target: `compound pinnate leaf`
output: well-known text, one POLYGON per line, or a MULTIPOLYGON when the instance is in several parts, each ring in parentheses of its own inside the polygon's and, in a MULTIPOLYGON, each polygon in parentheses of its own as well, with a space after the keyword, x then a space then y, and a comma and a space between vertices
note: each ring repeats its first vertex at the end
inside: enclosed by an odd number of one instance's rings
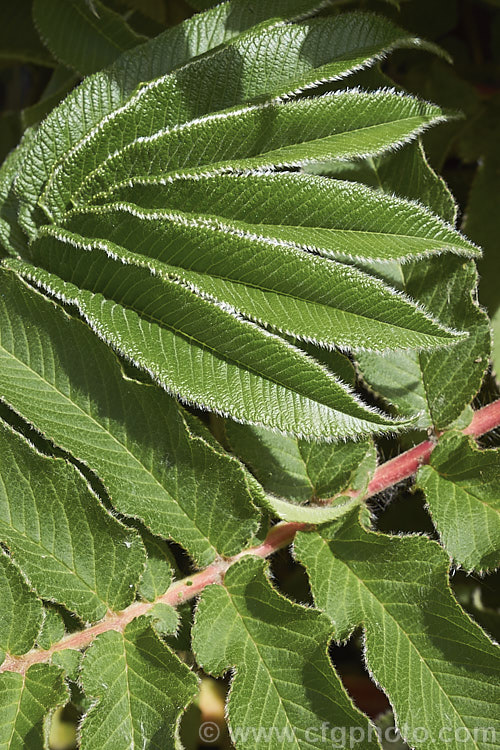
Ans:
MULTIPOLYGON (((118 112, 137 86, 175 69, 194 57, 229 41, 227 47, 186 67, 177 88, 186 92, 192 117, 239 104, 247 100, 267 94, 287 94, 323 79, 341 77, 356 68, 371 64, 396 46, 426 46, 386 20, 370 15, 347 14, 334 19, 324 19, 293 25, 273 22, 255 32, 247 32, 239 38, 238 34, 269 15, 269 9, 256 12, 254 3, 226 3, 171 30, 124 55, 106 72, 93 75, 50 115, 37 133, 36 141, 18 181, 18 193, 22 202, 20 214, 21 223, 33 235, 38 219, 37 201, 55 165, 63 162, 66 153, 89 141, 91 131, 114 110, 118 112), (213 90, 213 80, 226 81, 222 98, 217 103, 213 90), (189 104, 189 77, 195 81, 196 100, 189 104), (258 68, 265 63, 265 76, 258 68), (286 66, 275 64, 286 59, 286 66)), ((273 14, 290 15, 290 4, 274 4, 273 14)), ((151 132, 165 126, 164 118, 151 132)), ((81 179, 87 175, 79 168, 81 179)), ((113 130, 119 138, 119 127, 113 130)))
MULTIPOLYGON (((280 101, 325 81, 333 81, 372 64, 394 47, 423 45, 387 21, 376 16, 354 13, 291 22, 270 20, 208 51, 212 43, 201 43, 197 52, 208 52, 185 64, 183 56, 172 55, 161 72, 133 51, 100 77, 91 78, 48 117, 23 159, 16 187, 20 203, 19 222, 33 242, 19 254, 35 266, 16 262, 16 270, 54 296, 76 307, 97 335, 135 365, 153 375, 171 393, 188 402, 247 423, 265 425, 282 432, 329 440, 384 431, 399 424, 365 405, 285 337, 290 336, 326 347, 352 350, 433 349, 448 345, 462 334, 427 315, 426 311, 369 273, 339 261, 355 258, 407 259, 445 251, 474 257, 478 249, 426 209, 365 189, 306 175, 261 172, 324 158, 345 159, 395 148, 444 117, 440 108, 384 89, 370 94, 352 91, 295 102, 280 101), (137 207, 107 206, 85 212, 85 203, 97 189, 110 187, 111 202, 125 190, 120 183, 146 171, 165 184, 131 184, 137 207), (188 268, 174 249, 185 242, 199 258, 188 268), (161 216, 145 210, 151 203, 151 192, 166 213, 161 216), (269 210, 261 217, 247 198, 249 193, 269 210), (147 247, 165 234, 164 255, 147 247), (67 207, 82 202, 83 213, 66 216, 67 207), (195 171, 167 182, 164 175, 188 169, 195 171), (108 239, 117 222, 116 211, 125 233, 108 239), (80 124, 69 109, 81 111, 80 124), (218 174, 223 168, 240 174, 218 174), (201 178, 200 170, 216 173, 201 178)), ((156 46, 145 45, 143 51, 154 58, 167 37, 156 46)), ((290 6, 283 6, 283 17, 294 15, 290 6)), ((194 34, 195 21, 184 30, 194 34)))
POLYGON ((46 745, 46 730, 50 712, 67 702, 69 693, 64 681, 64 674, 60 668, 43 664, 37 664, 30 667, 25 675, 12 672, 7 672, 0 675, 0 750, 39 750, 46 745))
POLYGON ((146 37, 137 35, 121 16, 108 8, 98 0, 93 0, 93 9, 83 0, 36 0, 33 4, 33 18, 38 31, 44 43, 57 60, 74 69, 83 75, 88 75, 110 64, 124 51, 146 41, 146 37))
POLYGON ((3 550, 0 554, 0 599, 1 603, 0 616, 0 648, 2 652, 15 655, 23 654, 30 650, 34 645, 42 625, 43 617, 43 607, 41 602, 28 587, 21 575, 3 550))
POLYGON ((209 564, 217 552, 230 556, 238 552, 256 531, 258 514, 251 501, 256 490, 240 463, 193 431, 184 420, 182 409, 166 394, 159 389, 124 379, 117 359, 82 322, 70 318, 59 308, 3 270, 0 303, 0 396, 43 434, 91 468, 102 480, 115 507, 124 514, 141 519, 157 535, 174 538, 187 549, 200 564, 209 564))
POLYGON ((134 747, 161 750, 178 746, 177 738, 180 715, 193 698, 197 690, 197 678, 156 635, 147 618, 140 617, 127 626, 123 634, 115 631, 102 634, 97 637, 86 653, 81 666, 80 681, 87 696, 93 697, 96 701, 86 715, 81 726, 80 735, 82 750, 129 750, 134 747))
POLYGON ((36 592, 43 598, 62 604, 85 621, 99 620, 109 609, 119 611, 132 602, 145 562, 145 551, 138 534, 124 526, 106 511, 77 470, 62 459, 56 459, 41 455, 24 439, 0 422, 0 540, 9 550, 15 563, 36 592))
POLYGON ((411 747, 428 749, 430 737, 436 750, 460 750, 466 741, 470 750, 491 750, 498 747, 500 720, 490 709, 500 701, 500 650, 463 611, 452 596, 448 583, 449 558, 439 545, 423 537, 393 537, 366 530, 358 520, 359 513, 355 511, 338 521, 321 527, 318 531, 298 534, 295 544, 296 556, 307 568, 315 604, 328 614, 335 627, 335 638, 345 640, 359 624, 365 628, 366 665, 375 680, 387 694, 392 704, 400 732, 411 747))
MULTIPOLYGON (((331 626, 327 617, 321 613, 290 602, 273 589, 264 571, 265 562, 248 556, 232 566, 225 575, 224 584, 211 586, 204 590, 197 609, 193 631, 193 647, 198 663, 209 673, 220 675, 232 668, 235 670, 227 707, 230 734, 236 747, 244 749, 288 747, 302 750, 317 747, 325 730, 332 726, 344 728, 347 734, 352 727, 362 728, 367 738, 369 722, 351 703, 327 656, 327 647, 331 626)), ((379 748, 377 739, 367 739, 366 748, 379 748)))
POLYGON ((460 434, 448 433, 440 439, 431 456, 429 465, 421 467, 417 476, 417 484, 425 493, 429 510, 444 547, 453 559, 467 570, 476 569, 481 570, 496 569, 500 564, 500 449, 478 450, 470 439, 460 434))

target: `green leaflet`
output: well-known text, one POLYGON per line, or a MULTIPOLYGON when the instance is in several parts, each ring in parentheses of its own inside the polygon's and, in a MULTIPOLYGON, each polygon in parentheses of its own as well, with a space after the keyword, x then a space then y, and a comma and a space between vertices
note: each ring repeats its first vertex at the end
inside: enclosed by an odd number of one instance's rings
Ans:
POLYGON ((332 521, 346 514, 359 504, 359 499, 340 496, 330 503, 326 505, 309 505, 305 506, 292 503, 277 497, 267 495, 265 499, 265 503, 273 515, 284 521, 293 522, 306 523, 315 525, 332 521))
POLYGON ((111 64, 123 52, 147 40, 144 36, 137 35, 120 15, 111 10, 98 0, 92 0, 93 10, 85 0, 33 0, 33 18, 38 31, 44 43, 56 59, 73 68, 83 75, 88 75, 111 64))
POLYGON ((64 681, 64 675, 60 668, 43 664, 36 664, 29 668, 25 675, 9 672, 0 675, 0 750, 39 750, 45 746, 48 714, 66 703, 70 695, 64 681))
POLYGON ((487 365, 490 337, 488 320, 474 299, 477 277, 475 266, 471 263, 463 263, 452 257, 424 265, 402 268, 406 291, 430 307, 441 320, 452 320, 469 331, 469 337, 438 356, 424 353, 387 353, 382 357, 369 353, 359 355, 359 366, 364 378, 381 395, 397 406, 401 414, 414 414, 416 409, 423 412, 420 424, 424 427, 432 425, 439 429, 449 426, 470 402, 479 389, 487 365))
POLYGON ((350 441, 333 445, 310 442, 280 435, 266 429, 239 424, 228 420, 225 425, 225 432, 231 449, 247 464, 266 491, 296 503, 302 503, 317 499, 325 499, 337 494, 350 487, 358 467, 371 447, 371 441, 350 441))
MULTIPOLYGON (((339 78, 358 68, 371 63, 393 47, 409 45, 414 41, 383 18, 355 13, 332 18, 316 19, 298 24, 275 24, 245 33, 226 47, 198 59, 174 72, 152 80, 150 76, 140 79, 150 81, 140 86, 123 105, 103 108, 99 101, 100 122, 74 145, 67 141, 62 147, 59 162, 50 174, 44 171, 41 181, 31 177, 34 168, 29 165, 18 184, 20 198, 24 206, 20 215, 22 225, 28 226, 31 201, 39 198, 39 188, 48 179, 44 192, 49 215, 59 216, 73 192, 87 175, 112 153, 135 139, 204 115, 263 97, 267 98, 291 94, 322 80, 339 78)), ((48 127, 47 132, 38 135, 37 146, 44 137, 58 138, 48 127)), ((27 161, 37 161, 35 148, 27 161)), ((73 100, 73 107, 87 105, 84 97, 79 105, 73 100)), ((52 129, 59 126, 54 112, 52 129)), ((92 101, 92 89, 87 96, 92 101)))
POLYGON ((358 504, 358 500, 349 498, 349 493, 342 495, 343 490, 361 490, 370 479, 376 466, 376 449, 371 441, 349 441, 335 445, 311 442, 281 435, 265 429, 226 421, 225 436, 232 449, 249 467, 267 492, 261 502, 275 516, 286 521, 318 524, 333 520, 344 514, 358 504), (336 499, 325 506, 317 500, 330 499, 337 495, 336 499))
MULTIPOLYGON (((176 127, 207 114, 228 109, 242 103, 288 95, 317 83, 318 79, 337 79, 369 62, 370 53, 359 41, 365 24, 372 40, 377 39, 379 18, 347 13, 338 17, 313 20, 294 25, 282 24, 249 32, 226 47, 200 58, 173 72, 141 85, 123 105, 108 112, 102 112, 102 119, 89 133, 68 150, 54 167, 40 198, 40 203, 50 218, 57 220, 85 178, 112 154, 138 139, 150 136, 159 131, 176 127), (345 40, 347 30, 358 37, 354 42, 345 40), (262 67, 266 62, 265 75, 262 67)), ((384 19, 383 24, 385 35, 389 32, 384 19)), ((27 191, 27 185, 22 191, 21 200, 27 191)))
POLYGON ((138 618, 127 626, 123 634, 111 631, 98 636, 88 650, 83 660, 80 675, 80 681, 86 694, 98 700, 86 714, 80 730, 81 750, 129 750, 134 747, 146 747, 151 750, 163 750, 179 746, 176 740, 180 715, 195 695, 197 688, 197 677, 170 650, 155 634, 146 618, 138 618))
POLYGON ((41 629, 37 639, 37 647, 43 649, 49 649, 52 644, 62 639, 65 633, 65 624, 60 610, 53 605, 49 604, 44 604, 44 616, 41 629))
POLYGON ((447 578, 449 558, 439 545, 422 536, 392 537, 368 531, 359 524, 358 512, 354 511, 344 518, 317 531, 298 534, 295 544, 296 556, 307 569, 316 605, 327 613, 334 624, 336 640, 346 639, 358 625, 364 625, 367 668, 390 698, 400 731, 411 747, 428 749, 430 737, 436 750, 459 750, 465 741, 471 750, 484 750, 497 747, 500 722, 490 709, 500 701, 500 652, 477 625, 466 616, 451 594, 447 578))
MULTIPOLYGON (((330 727, 345 727, 348 734, 351 727, 360 727, 368 734, 369 721, 352 704, 332 667, 326 652, 331 626, 325 614, 291 603, 273 588, 264 572, 265 561, 247 557, 232 566, 225 575, 224 584, 211 586, 203 592, 197 609, 193 631, 193 648, 198 662, 204 670, 216 675, 223 674, 231 668, 235 669, 227 710, 230 733, 235 746, 242 749, 289 747, 304 750, 317 747, 322 740, 322 733, 330 727)), ((379 747, 377 740, 371 737, 365 744, 366 749, 379 747)))
POLYGON ((147 556, 146 566, 143 572, 138 588, 138 592, 141 597, 149 601, 153 601, 164 593, 169 587, 172 581, 172 569, 175 564, 174 558, 168 547, 167 543, 143 530, 142 535, 143 542, 146 548, 147 556))
MULTIPOLYGON (((129 51, 115 62, 108 71, 91 76, 66 99, 47 119, 40 128, 29 161, 25 163, 25 171, 19 175, 19 195, 30 196, 30 201, 21 208, 22 223, 32 230, 34 226, 33 221, 37 213, 36 200, 53 166, 64 153, 99 121, 104 114, 123 103, 140 83, 156 77, 184 64, 192 58, 229 41, 253 25, 269 17, 270 6, 260 3, 258 7, 248 0, 236 0, 223 3, 206 13, 193 17, 144 44, 129 51)), ((286 18, 301 14, 316 5, 306 0, 278 0, 271 5, 274 16, 286 18)))
POLYGON ((30 590, 19 572, 14 566, 7 555, 2 551, 0 555, 0 600, 2 604, 0 612, 0 651, 2 655, 1 662, 6 654, 20 655, 30 650, 34 645, 42 625, 43 615, 43 607, 41 602, 30 590))
POLYGON ((78 681, 80 665, 83 657, 83 652, 72 649, 64 649, 54 653, 51 659, 51 664, 61 668, 65 673, 66 679, 76 683, 78 681))
POLYGON ((469 333, 468 337, 437 357, 433 352, 422 352, 417 355, 433 425, 440 430, 452 424, 472 400, 480 388, 488 363, 490 347, 489 319, 477 304, 476 293, 478 278, 475 264, 471 262, 462 263, 456 258, 449 257, 438 263, 434 260, 427 265, 413 265, 404 270, 405 288, 411 297, 420 301, 443 322, 454 320, 454 324, 469 333))
POLYGON ((150 618, 153 629, 159 636, 166 636, 176 634, 180 624, 181 616, 177 609, 172 606, 162 602, 159 602, 149 611, 148 616, 150 618))
MULTIPOLYGON (((145 552, 138 533, 125 527, 105 510, 77 470, 63 460, 43 456, 12 430, 0 422, 0 453, 2 460, 0 467, 0 540, 9 550, 16 565, 33 588, 42 598, 62 604, 85 621, 99 620, 110 610, 121 610, 133 601, 137 583, 145 564, 145 552)), ((0 394, 6 394, 2 386, 0 394)))
MULTIPOLYGON (((451 347, 447 352, 391 353, 381 356, 362 353, 358 358, 360 369, 367 382, 381 395, 397 406, 401 414, 415 413, 416 408, 423 410, 420 425, 442 429, 451 424, 471 401, 479 389, 487 365, 490 344, 489 321, 476 301, 477 274, 474 264, 450 256, 432 259, 428 262, 401 266, 394 264, 393 269, 377 267, 380 273, 421 303, 444 323, 454 320, 454 325, 468 331, 469 336, 451 347)), ((374 169, 385 190, 421 200, 449 221, 454 221, 455 207, 448 189, 429 167, 421 150, 410 145, 374 169)))
POLYGON ((35 134, 34 129, 28 129, 17 148, 9 154, 0 166, 0 259, 9 253, 18 253, 26 248, 26 237, 18 222, 18 200, 14 190, 14 182, 25 154, 32 144, 35 134))
POLYGON ((456 433, 448 433, 442 437, 433 452, 428 466, 422 466, 417 475, 417 485, 425 492, 429 510, 444 547, 453 559, 467 570, 475 569, 484 570, 497 568, 500 564, 500 449, 478 450, 471 439, 456 433))
POLYGON ((81 322, 71 319, 59 308, 22 284, 5 270, 1 275, 0 318, 0 396, 47 437, 87 465, 103 482, 115 507, 123 514, 142 519, 155 534, 171 537, 184 546, 200 565, 209 564, 217 552, 229 556, 238 552, 255 533, 258 515, 251 502, 257 489, 238 462, 194 432, 192 423, 188 426, 178 405, 161 390, 124 379, 117 359, 81 322))
POLYGON ((314 98, 282 103, 273 101, 244 108, 238 108, 206 116, 134 141, 111 155, 92 173, 87 176, 72 200, 85 203, 94 194, 136 177, 153 177, 188 169, 192 171, 239 170, 298 165, 325 159, 343 159, 373 154, 398 145, 414 137, 423 129, 444 120, 444 114, 438 107, 389 91, 367 93, 354 90, 333 93, 314 98))
MULTIPOLYGON (((69 260, 71 243, 79 259, 89 234, 71 237, 57 228, 48 229, 39 207, 59 223, 89 174, 120 158, 123 147, 146 148, 145 139, 161 131, 157 152, 173 170, 218 159, 235 170, 299 162, 318 145, 317 158, 358 156, 396 146, 443 117, 439 108, 386 91, 365 94, 355 91, 302 102, 278 103, 278 99, 325 80, 335 80, 374 62, 395 46, 421 44, 377 16, 355 13, 291 23, 267 22, 189 63, 155 77, 132 52, 126 69, 119 61, 106 75, 120 79, 119 92, 102 94, 100 77, 91 78, 47 119, 24 158, 16 185, 20 202, 19 222, 33 239, 37 224, 39 238, 20 255, 33 259, 39 268, 10 264, 45 290, 75 306, 101 338, 183 400, 239 420, 317 439, 331 439, 382 431, 395 423, 366 408, 317 364, 281 339, 279 333, 331 347, 351 349, 435 348, 450 343, 454 332, 443 328, 409 300, 353 266, 324 263, 313 255, 317 251, 332 258, 412 258, 443 250, 474 256, 477 249, 435 216, 408 203, 380 197, 366 189, 299 175, 226 175, 139 187, 141 204, 148 201, 147 192, 160 193, 164 208, 183 213, 167 225, 168 245, 175 246, 182 233, 193 246, 204 250, 197 268, 187 268, 136 253, 136 236, 123 241, 129 253, 101 243, 83 257, 92 265, 81 274, 82 267, 69 260), (238 216, 238 206, 250 189, 276 216, 238 216), (237 264, 225 260, 239 248, 251 262, 247 270, 210 274, 210 266, 217 262, 232 270, 237 264), (318 225, 307 226, 307 205, 312 193, 318 194, 318 225), (266 287, 265 256, 276 270, 275 279, 266 287), (237 111, 230 108, 275 97, 275 101, 237 111), (66 107, 86 110, 77 126, 66 107), (261 158, 258 154, 263 137, 269 137, 269 152, 261 158), (280 273, 276 244, 289 264, 280 273), (336 205, 334 220, 327 218, 333 192, 336 205), (262 112, 270 123, 271 132, 263 132, 262 112), (218 205, 230 198, 228 217, 218 205), (51 231, 60 243, 46 243, 51 231), (353 115, 349 128, 343 124, 351 110, 353 115), (197 207, 209 217, 192 215, 197 207), (87 108, 100 112, 87 119, 87 108), (297 218, 294 206, 305 206, 297 218), (66 143, 59 140, 62 124, 66 143), (292 270, 294 284, 286 283, 292 270)), ((140 239, 157 228, 157 216, 137 214, 140 239)), ((172 69, 186 59, 172 54, 172 69)), ((89 230, 91 238, 100 232, 96 225, 89 230)), ((146 44, 144 48, 153 59, 155 50, 146 44)), ((146 149, 141 164, 151 161, 146 149)))

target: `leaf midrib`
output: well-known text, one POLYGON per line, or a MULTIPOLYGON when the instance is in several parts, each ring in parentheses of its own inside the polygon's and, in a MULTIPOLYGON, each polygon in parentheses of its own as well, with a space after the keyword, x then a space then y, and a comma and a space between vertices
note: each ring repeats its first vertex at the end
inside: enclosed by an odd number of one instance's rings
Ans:
MULTIPOLYGON (((125 310, 129 310, 138 316, 139 319, 146 319, 158 326, 160 329, 165 328, 169 330, 181 338, 188 339, 193 342, 201 348, 209 351, 217 358, 229 363, 233 362, 237 364, 241 369, 249 371, 260 378, 265 379, 274 384, 292 393, 296 393, 302 397, 312 401, 311 397, 303 393, 297 388, 293 388, 277 379, 261 373, 252 365, 243 363, 236 359, 228 360, 227 356, 219 352, 212 346, 200 341, 192 335, 186 333, 163 321, 159 321, 155 316, 139 311, 133 306, 126 306, 113 300, 114 304, 118 304, 125 310)), ((322 401, 316 401, 326 408, 336 413, 351 417, 348 412, 329 406, 322 401)), ((375 412, 353 417, 361 422, 368 422, 371 416, 375 417, 380 416, 375 412)), ((258 324, 248 320, 248 325, 259 328, 258 324)), ((344 390, 339 382, 336 381, 336 385, 344 390)), ((97 297, 97 293, 86 291, 97 297)), ((345 389, 345 395, 350 396, 349 392, 345 389)), ((379 422, 375 424, 387 424, 388 422, 379 422)), ((105 301, 107 298, 100 294, 105 301)))
MULTIPOLYGON (((295 296, 287 292, 257 285, 256 283, 232 278, 219 273, 210 273, 206 271, 198 271, 167 263, 162 260, 130 251, 125 247, 109 241, 105 240, 106 244, 109 243, 124 250, 129 258, 119 256, 120 262, 135 268, 151 269, 146 261, 151 260, 155 264, 159 264, 160 278, 166 282, 178 285, 193 293, 196 298, 203 300, 200 293, 205 295, 214 303, 226 303, 211 292, 200 289, 192 290, 184 285, 192 283, 187 275, 183 277, 182 273, 217 279, 233 284, 263 292, 280 296, 309 305, 313 305, 330 310, 334 310, 353 318, 371 324, 375 322, 392 329, 420 335, 427 338, 432 337, 453 344, 455 339, 440 334, 439 329, 434 333, 428 333, 400 325, 395 322, 389 322, 338 307, 306 297, 295 296), (162 267, 168 270, 164 272, 162 267)), ((168 328, 178 335, 185 337, 210 350, 216 352, 214 348, 177 328, 172 324, 159 320, 151 313, 145 313, 131 304, 127 304, 114 300, 119 305, 136 313, 139 317, 149 319, 160 327, 168 328)), ((254 323, 261 323, 250 313, 240 312, 254 323)), ((330 261, 349 270, 349 266, 337 261, 330 261)), ((104 299, 109 299, 105 294, 88 289, 91 294, 102 294, 104 299)), ((438 322, 425 315, 425 319, 437 326, 438 322)), ((247 369, 252 369, 235 359, 240 366, 247 369)), ((62 239, 55 233, 48 236, 53 236, 57 239, 62 239)), ((422 312, 415 305, 415 312, 422 312)), ((391 292, 390 286, 383 291, 391 292)), ((106 249, 96 245, 98 250, 106 249)), ((258 375, 262 377, 261 373, 255 371, 258 375)), ((235 313, 239 311, 234 307, 235 313)))
MULTIPOLYGON (((111 302, 125 310, 129 310, 138 316, 139 319, 149 319, 161 329, 163 327, 171 331, 180 338, 192 340, 202 348, 214 353, 213 356, 226 362, 228 361, 226 357, 208 345, 200 342, 195 338, 176 329, 172 326, 162 321, 161 326, 154 316, 149 316, 143 313, 139 313, 133 306, 127 307, 113 300, 109 300, 100 293, 96 293, 88 290, 82 290, 94 297, 99 296, 105 301, 111 302)), ((360 416, 356 416, 352 417, 348 412, 329 406, 322 401, 314 401, 332 412, 356 419, 358 421, 367 424, 392 424, 386 420, 381 422, 380 415, 375 412, 369 412, 360 416), (369 418, 375 417, 374 422, 369 418), (375 419, 379 417, 378 421, 375 419)), ((262 379, 266 379, 270 382, 292 393, 295 393, 310 401, 311 397, 298 390, 294 390, 290 387, 273 378, 260 374, 254 367, 245 365, 235 359, 230 361, 234 362, 242 369, 248 371, 262 379)), ((38 284, 39 284, 50 293, 54 293, 54 290, 49 283, 39 280, 35 277, 29 276, 38 284)), ((68 302, 75 305, 81 310, 82 302, 79 301, 79 297, 73 295, 70 299, 68 296, 68 302)), ((347 397, 351 395, 347 392, 338 381, 334 381, 336 386, 341 388, 347 397)), ((78 292, 83 291, 70 282, 66 282, 61 279, 62 283, 71 285, 76 288, 78 292)), ((247 325, 258 328, 257 324, 247 320, 247 325)), ((95 319, 95 315, 81 311, 83 314, 95 319)), ((108 344, 108 337, 103 336, 103 340, 108 344)), ((363 406, 356 403, 355 407, 363 409, 363 406)), ((84 300, 83 307, 87 307, 87 303, 84 300)), ((43 269, 44 273, 51 274, 43 269)), ((215 548, 210 544, 211 549, 215 548)), ((156 479, 155 483, 159 484, 156 479)))
POLYGON ((9 748, 11 745, 13 738, 16 732, 22 742, 23 738, 17 728, 18 718, 21 712, 21 707, 24 690, 28 688, 26 688, 27 673, 21 675, 22 681, 20 688, 19 695, 19 699, 17 702, 16 714, 12 723, 12 729, 10 738, 8 743, 6 747, 9 748))

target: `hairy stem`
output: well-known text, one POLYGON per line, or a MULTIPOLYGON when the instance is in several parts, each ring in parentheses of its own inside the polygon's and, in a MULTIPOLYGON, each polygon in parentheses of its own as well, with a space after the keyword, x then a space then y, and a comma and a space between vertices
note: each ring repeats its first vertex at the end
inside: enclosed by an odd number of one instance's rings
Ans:
MULTIPOLYGON (((244 550, 230 559, 219 559, 206 568, 184 579, 174 582, 166 592, 153 602, 136 601, 120 613, 109 613, 101 622, 88 628, 66 636, 46 650, 34 649, 21 657, 7 656, 0 668, 0 672, 12 671, 24 674, 31 665, 49 661, 56 652, 66 649, 81 649, 89 645, 97 635, 110 630, 122 632, 129 623, 138 616, 145 615, 159 602, 175 606, 194 598, 208 585, 222 583, 226 571, 236 561, 247 555, 251 555, 266 558, 276 551, 290 544, 298 531, 308 528, 307 524, 282 522, 272 528, 266 538, 260 545, 244 550)), ((378 467, 362 499, 366 499, 412 476, 421 465, 428 462, 435 445, 432 441, 427 440, 378 467)), ((495 428, 500 426, 500 399, 476 412, 469 426, 463 430, 463 434, 478 437, 495 428)))

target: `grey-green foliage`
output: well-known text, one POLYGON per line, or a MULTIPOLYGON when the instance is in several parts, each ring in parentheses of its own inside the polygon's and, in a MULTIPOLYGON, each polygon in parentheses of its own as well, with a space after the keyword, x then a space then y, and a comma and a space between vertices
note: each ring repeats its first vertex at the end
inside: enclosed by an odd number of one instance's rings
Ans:
POLYGON ((11 274, 3 270, 0 303, 0 385, 2 398, 44 435, 87 465, 102 481, 114 506, 122 513, 142 520, 153 533, 173 538, 184 546, 200 564, 208 564, 217 552, 228 555, 237 553, 256 529, 258 514, 251 500, 260 498, 258 487, 245 475, 240 464, 193 430, 194 422, 187 423, 179 406, 161 390, 125 379, 115 357, 84 324, 71 318, 53 303, 18 282, 11 274))
MULTIPOLYGON (((170 392, 191 403, 243 421, 309 437, 334 439, 396 429, 399 423, 369 408, 289 338, 350 350, 431 350, 448 346, 464 336, 453 324, 441 325, 438 319, 360 266, 372 259, 405 261, 445 252, 473 258, 478 249, 439 217, 404 200, 374 193, 371 189, 289 172, 290 168, 327 159, 358 158, 394 149, 445 117, 437 107, 391 91, 365 93, 356 90, 285 102, 322 81, 335 81, 374 63, 393 48, 423 44, 379 17, 355 13, 289 23, 276 18, 226 40, 226 44, 183 65, 187 58, 171 47, 158 71, 156 58, 178 34, 199 35, 198 54, 216 44, 203 35, 229 8, 220 6, 132 52, 105 72, 92 76, 45 120, 23 156, 14 189, 19 202, 18 221, 30 240, 28 247, 10 244, 24 259, 11 259, 7 265, 51 295, 75 306, 99 337, 139 367, 149 372, 170 392)), ((236 12, 242 30, 249 23, 243 5, 236 4, 225 20, 233 30, 236 12)), ((283 18, 295 15, 296 7, 283 8, 283 18)))
POLYGON ((42 597, 64 605, 85 621, 98 620, 109 610, 121 610, 133 600, 137 580, 145 564, 145 552, 138 534, 124 527, 105 510, 76 469, 61 459, 50 458, 37 453, 30 445, 0 422, 0 538, 11 554, 13 561, 23 572, 33 589, 42 597))
POLYGON ((458 750, 466 739, 471 750, 492 750, 498 746, 499 718, 490 709, 500 701, 500 652, 479 627, 467 617, 450 592, 447 577, 449 558, 436 543, 419 536, 397 537, 384 535, 364 529, 355 510, 342 519, 310 533, 299 533, 294 551, 307 570, 316 605, 330 616, 335 628, 335 638, 342 642, 359 624, 364 627, 366 663, 375 680, 390 697, 401 733, 412 747, 428 748, 427 740, 432 736, 436 750, 451 748, 458 750))
MULTIPOLYGON (((392 703, 396 723, 411 747, 429 747, 414 730, 424 727, 437 750, 464 747, 457 737, 444 744, 439 730, 500 730, 491 708, 498 699, 498 650, 452 598, 447 579, 450 558, 470 569, 498 565, 498 452, 477 450, 459 435, 444 436, 419 477, 444 548, 424 537, 397 538, 373 532, 361 499, 377 467, 377 435, 422 426, 446 427, 461 414, 465 425, 488 360, 489 323, 475 302, 477 247, 456 229, 454 198, 426 162, 418 137, 449 117, 439 107, 394 90, 376 66, 396 47, 440 51, 378 16, 330 8, 318 16, 311 0, 230 0, 199 14, 144 43, 102 2, 35 0, 35 18, 51 51, 75 70, 87 72, 112 64, 87 78, 37 127, 45 103, 38 104, 20 145, 0 167, 0 420, 0 632, 0 750, 46 748, 50 714, 71 696, 84 714, 78 731, 82 750, 179 749, 179 722, 199 689, 194 670, 233 675, 226 714, 235 748, 307 749, 352 737, 364 747, 381 748, 375 729, 349 698, 327 655, 331 637, 345 641, 359 625, 365 629, 367 666, 392 703), (271 584, 264 561, 246 554, 247 546, 262 544, 270 523, 281 519, 304 524, 293 550, 308 572, 315 607, 294 603, 271 584), (195 580, 216 581, 201 593, 193 626, 190 601, 173 610, 171 581, 181 576, 169 542, 177 542, 195 566, 211 566, 195 580), (359 397, 358 377, 398 412, 389 416, 359 397), (213 412, 199 419, 178 400, 213 412), (21 674, 27 659, 47 660, 21 674), (97 624, 91 640, 81 620, 97 624)), ((497 750, 499 735, 467 739, 472 750, 497 750)), ((187 597, 194 578, 174 590, 187 597)))

